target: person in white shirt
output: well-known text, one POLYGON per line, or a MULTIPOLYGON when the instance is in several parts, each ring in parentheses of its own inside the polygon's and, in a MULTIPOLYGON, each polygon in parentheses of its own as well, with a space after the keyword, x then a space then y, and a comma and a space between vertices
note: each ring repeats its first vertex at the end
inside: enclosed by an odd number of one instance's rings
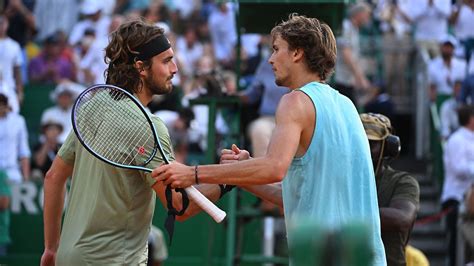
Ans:
POLYGON ((432 102, 437 102, 440 104, 452 95, 454 84, 456 80, 464 80, 466 73, 466 65, 465 61, 454 57, 454 50, 458 43, 456 39, 450 35, 446 35, 440 43, 441 56, 431 60, 428 66, 429 86, 430 90, 429 95, 432 102))
POLYGON ((469 61, 471 57, 471 54, 474 50, 474 31, 471 26, 474 25, 474 0, 463 0, 461 1, 457 1, 458 3, 453 6, 453 11, 451 16, 449 20, 450 24, 453 26, 455 35, 461 42, 464 46, 464 49, 466 60, 469 61))
POLYGON ((462 84, 462 80, 456 80, 454 85, 453 94, 449 99, 443 102, 440 109, 440 122, 441 130, 440 134, 441 134, 442 141, 446 141, 451 134, 459 128, 458 114, 458 109, 460 106, 460 99, 462 84))
POLYGON ((355 96, 355 89, 367 89, 370 87, 370 83, 364 73, 360 65, 361 50, 359 40, 359 28, 368 23, 370 20, 371 9, 369 5, 365 3, 357 3, 349 8, 349 19, 343 20, 342 33, 337 39, 337 50, 338 48, 335 72, 335 84, 334 88, 347 97, 357 106, 357 102, 355 96))
POLYGON ((13 112, 18 113, 20 108, 20 103, 23 99, 23 83, 21 73, 21 67, 23 63, 22 51, 19 44, 15 41, 7 36, 7 33, 9 22, 6 16, 0 14, 0 88, 0 93, 4 94, 9 98, 10 106, 13 112))
POLYGON ((417 1, 409 1, 407 9, 407 14, 415 27, 415 40, 419 50, 424 54, 428 54, 431 59, 439 55, 439 48, 438 43, 448 32, 448 19, 451 14, 451 0, 419 0, 417 1))
POLYGON ((69 44, 73 46, 77 45, 84 35, 87 29, 93 29, 95 33, 96 39, 103 38, 108 39, 109 27, 111 21, 110 17, 102 15, 102 10, 103 6, 99 1, 93 0, 85 0, 81 6, 81 12, 86 18, 76 23, 73 28, 69 35, 69 44))
MULTIPOLYGON (((217 71, 217 67, 211 56, 203 56, 197 63, 197 69, 199 70, 196 74, 191 91, 187 92, 182 99, 182 105, 186 108, 190 108, 194 114, 194 118, 191 122, 188 132, 189 143, 197 143, 202 150, 207 150, 207 144, 209 109, 208 105, 190 105, 190 100, 195 99, 203 95, 215 93, 225 88, 225 84, 220 82, 220 72, 217 71)), ((218 134, 228 134, 229 129, 220 111, 216 115, 215 127, 218 134)))
POLYGON ((28 143, 28 135, 25 121, 23 117, 17 113, 11 112, 8 103, 9 101, 6 95, 0 93, 0 170, 6 172, 10 183, 18 183, 29 180, 30 174, 30 158, 31 154, 28 143))
MULTIPOLYGON (((79 71, 86 77, 88 77, 88 82, 82 84, 86 85, 99 84, 106 84, 104 73, 108 65, 104 62, 105 53, 105 49, 109 41, 107 36, 107 38, 95 38, 95 39, 85 54, 79 62, 79 71)), ((111 22, 109 26, 109 34, 115 30, 124 22, 125 18, 120 15, 115 15, 111 18, 111 22)))
POLYGON ((156 227, 152 223, 148 240, 148 265, 153 266, 162 266, 164 261, 168 258, 168 250, 163 233, 160 228, 156 227))
POLYGON ((446 218, 449 243, 449 261, 452 266, 456 265, 456 245, 457 223, 459 205, 468 189, 474 182, 474 105, 468 105, 460 108, 458 113, 459 117, 460 128, 455 132, 451 136, 446 143, 444 153, 444 158, 445 178, 441 198, 442 206, 444 210, 450 210, 446 218))
POLYGON ((208 24, 210 32, 212 43, 214 50, 215 57, 220 64, 225 67, 233 67, 232 63, 234 55, 234 48, 236 44, 237 40, 236 24, 235 17, 234 5, 231 3, 219 3, 217 9, 213 10, 209 17, 208 24))
POLYGON ((42 0, 35 3, 34 15, 37 27, 36 28, 37 32, 36 37, 37 40, 42 41, 56 32, 60 31, 69 33, 78 20, 79 14, 79 1, 61 0, 42 0))
POLYGON ((412 35, 411 37, 412 29, 411 22, 406 14, 410 0, 400 0, 396 1, 390 0, 379 0, 373 15, 380 20, 380 29, 383 34, 382 38, 383 66, 384 79, 387 91, 392 96, 402 96, 407 95, 409 86, 406 71, 408 65, 408 61, 414 50, 414 45, 412 35))
POLYGON ((185 30, 183 36, 178 36, 176 43, 176 56, 179 61, 180 68, 181 72, 181 81, 184 82, 186 81, 189 82, 192 80, 193 76, 197 69, 196 68, 197 62, 200 58, 204 56, 204 46, 197 38, 196 30, 193 25, 189 25, 185 30))
POLYGON ((61 83, 57 85, 55 89, 50 96, 52 101, 56 102, 56 105, 45 110, 42 115, 41 122, 44 123, 49 120, 54 120, 61 124, 63 129, 62 133, 59 137, 59 143, 64 143, 68 135, 72 129, 71 115, 73 103, 75 99, 85 88, 85 87, 79 84, 68 81, 61 83))

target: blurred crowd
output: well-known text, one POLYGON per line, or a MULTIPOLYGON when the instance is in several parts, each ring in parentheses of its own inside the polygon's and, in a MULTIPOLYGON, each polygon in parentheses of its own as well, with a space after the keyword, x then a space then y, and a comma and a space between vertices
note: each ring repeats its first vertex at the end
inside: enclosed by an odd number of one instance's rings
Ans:
MULTIPOLYGON (((189 152, 204 152, 207 146, 208 116, 209 108, 205 105, 191 105, 192 100, 201 96, 224 97, 231 95, 240 99, 244 107, 243 126, 249 149, 258 157, 264 154, 275 123, 274 116, 279 100, 288 90, 275 85, 272 69, 267 60, 272 51, 269 34, 242 33, 240 53, 236 47, 238 40, 236 21, 237 3, 230 1, 202 0, 7 0, 0 3, 0 168, 11 182, 19 183, 33 177, 42 177, 49 168, 58 149, 71 129, 70 113, 75 97, 89 85, 104 83, 107 66, 104 56, 109 34, 126 20, 142 18, 163 28, 173 47, 179 71, 173 80, 176 89, 169 95, 156 97, 148 108, 168 125, 178 160, 185 163, 189 152), (54 86, 49 98, 56 104, 42 112, 40 138, 34 143, 28 143, 28 131, 25 120, 20 114, 24 106, 24 87, 34 89, 36 84, 54 86)), ((349 97, 361 111, 380 113, 392 119, 398 111, 393 99, 402 95, 413 97, 413 90, 428 89, 426 102, 435 103, 440 112, 440 134, 444 142, 460 127, 457 111, 461 105, 474 104, 474 0, 373 0, 359 2, 349 7, 337 33, 338 56, 335 73, 330 81, 333 87, 349 97), (410 67, 416 54, 426 60, 429 88, 416 88, 410 82, 410 67), (379 38, 382 57, 380 65, 381 75, 374 74, 364 43, 372 38, 379 38)), ((224 112, 218 112, 215 127, 218 135, 230 134, 229 117, 224 112)), ((454 200, 460 201, 469 186, 450 188, 453 183, 445 183, 445 189, 455 194, 454 200)), ((474 151, 471 150, 466 159, 468 164, 474 165, 474 151)), ((470 183, 474 182, 474 172, 462 173, 463 179, 467 174, 470 183)), ((448 164, 451 159, 451 153, 444 156, 448 164)), ((443 196, 443 202, 454 199, 443 196)))

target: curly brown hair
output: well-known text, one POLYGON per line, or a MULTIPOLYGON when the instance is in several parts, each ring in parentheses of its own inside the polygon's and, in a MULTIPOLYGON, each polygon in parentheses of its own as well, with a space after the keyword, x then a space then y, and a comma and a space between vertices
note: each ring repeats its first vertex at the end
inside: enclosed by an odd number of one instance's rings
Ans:
MULTIPOLYGON (((141 20, 134 20, 123 24, 115 31, 111 35, 109 44, 105 49, 106 54, 104 59, 107 64, 109 64, 109 67, 106 71, 107 83, 120 87, 132 93, 139 92, 143 85, 141 78, 140 80, 139 70, 134 65, 135 61, 137 60, 135 56, 138 55, 137 48, 159 36, 164 35, 164 30, 161 28, 145 22, 141 20)), ((147 60, 143 60, 145 69, 149 69, 151 66, 151 59, 147 60)))
POLYGON ((289 19, 280 23, 272 29, 271 34, 273 38, 279 36, 287 42, 291 51, 300 48, 304 51, 304 58, 310 71, 317 73, 323 81, 327 80, 333 72, 335 66, 337 53, 336 42, 334 35, 330 27, 326 24, 321 22, 315 18, 310 18, 294 13, 289 15, 289 19))

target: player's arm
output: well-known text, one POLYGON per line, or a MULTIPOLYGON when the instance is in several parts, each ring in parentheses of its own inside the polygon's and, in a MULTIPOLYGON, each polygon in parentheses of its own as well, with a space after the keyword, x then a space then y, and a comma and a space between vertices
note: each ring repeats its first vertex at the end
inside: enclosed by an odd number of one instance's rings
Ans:
MULTIPOLYGON (((274 184, 262 185, 244 186, 240 187, 247 191, 262 199, 266 200, 282 208, 283 208, 283 204, 281 183, 276 183, 274 184)), ((251 159, 250 155, 248 151, 239 149, 234 143, 231 149, 223 149, 221 152, 220 164, 235 163, 239 161, 251 159)))
POLYGON ((266 200, 276 205, 281 208, 283 208, 283 204, 282 191, 281 183, 273 183, 275 184, 260 185, 246 186, 242 186, 243 189, 247 191, 264 200, 266 200))
POLYGON ((64 206, 65 186, 67 178, 72 175, 73 165, 68 165, 60 156, 56 156, 50 169, 47 173, 44 180, 44 212, 43 216, 44 222, 44 241, 45 247, 41 262, 41 266, 50 265, 54 265, 55 254, 59 245, 59 240, 60 236, 62 211, 64 206))
MULTIPOLYGON (((269 146, 267 154, 265 156, 244 161, 232 164, 216 165, 203 165, 198 167, 198 183, 220 184, 220 183, 240 186, 270 184, 282 181, 292 160, 298 149, 303 128, 307 127, 310 120, 308 112, 304 107, 312 104, 310 99, 304 93, 298 92, 293 92, 283 96, 277 109, 276 114, 276 125, 269 146)), ((186 187, 195 184, 195 176, 194 167, 187 166, 177 163, 173 163, 169 165, 163 165, 157 168, 153 171, 152 176, 158 181, 163 181, 165 185, 170 184, 174 187, 186 187)))

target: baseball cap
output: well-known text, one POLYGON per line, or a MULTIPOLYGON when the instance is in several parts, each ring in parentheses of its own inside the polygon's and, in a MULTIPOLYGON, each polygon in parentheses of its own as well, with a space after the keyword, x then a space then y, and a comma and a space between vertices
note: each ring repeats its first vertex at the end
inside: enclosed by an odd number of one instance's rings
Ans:
POLYGON ((360 114, 360 117, 368 138, 370 140, 383 140, 391 134, 392 128, 390 120, 385 116, 381 114, 369 113, 360 114))
POLYGON ((441 37, 440 43, 443 44, 448 44, 448 43, 452 45, 453 47, 457 47, 458 45, 458 40, 453 36, 449 34, 446 34, 442 39, 441 37))
POLYGON ((81 6, 81 13, 84 15, 91 15, 95 14, 102 9, 102 5, 100 4, 98 0, 87 0, 83 2, 81 6))
POLYGON ((87 87, 85 87, 80 84, 68 81, 64 81, 64 82, 59 83, 55 88, 50 94, 50 99, 54 102, 56 102, 59 96, 60 95, 64 93, 68 93, 72 95, 73 99, 74 99, 87 87))

